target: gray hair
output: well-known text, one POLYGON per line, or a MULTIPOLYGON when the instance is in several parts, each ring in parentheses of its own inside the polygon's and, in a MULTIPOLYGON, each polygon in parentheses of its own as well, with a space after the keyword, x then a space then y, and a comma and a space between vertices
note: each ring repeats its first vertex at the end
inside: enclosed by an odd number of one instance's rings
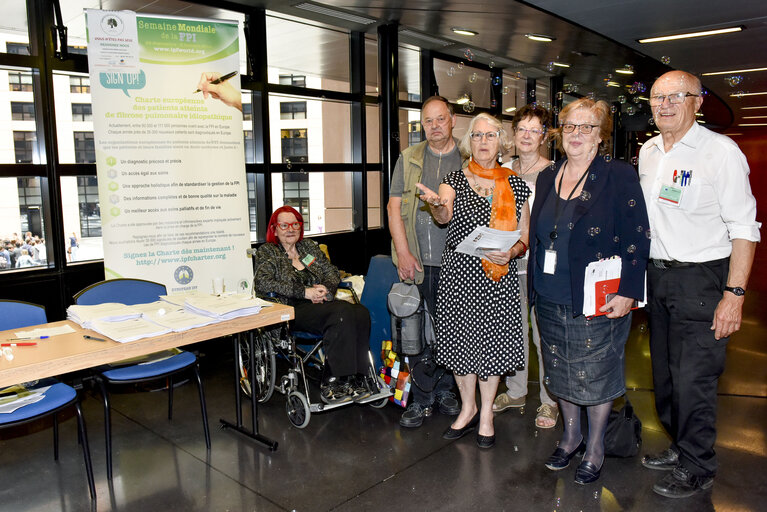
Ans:
POLYGON ((471 134, 477 121, 481 119, 486 121, 499 131, 499 148, 502 154, 504 154, 510 150, 512 146, 512 141, 501 123, 498 119, 491 115, 483 112, 474 117, 470 123, 467 131, 461 139, 459 145, 459 149, 462 155, 466 158, 471 157, 471 134))

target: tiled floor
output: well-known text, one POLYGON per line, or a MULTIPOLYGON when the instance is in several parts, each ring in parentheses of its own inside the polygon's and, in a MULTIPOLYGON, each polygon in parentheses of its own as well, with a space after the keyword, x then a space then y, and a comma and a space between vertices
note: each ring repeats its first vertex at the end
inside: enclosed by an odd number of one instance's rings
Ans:
MULTIPOLYGON (((718 451, 720 471, 712 491, 686 500, 670 500, 653 494, 650 486, 663 475, 643 468, 638 459, 608 459, 600 482, 584 487, 573 483, 574 466, 555 474, 542 465, 555 446, 560 430, 540 430, 533 427, 538 383, 531 383, 527 408, 503 413, 496 418, 497 445, 491 451, 479 451, 472 436, 451 443, 440 437, 452 420, 437 413, 418 430, 401 429, 397 423, 401 410, 391 404, 381 410, 354 405, 312 416, 309 426, 301 431, 289 426, 283 397, 278 394, 260 408, 260 432, 280 442, 278 450, 272 453, 233 432, 218 429, 218 418, 234 418, 231 346, 229 342, 200 344, 212 434, 212 451, 205 450, 195 386, 186 384, 176 390, 174 421, 167 421, 165 392, 114 394, 113 428, 116 476, 111 484, 106 480, 101 403, 90 393, 84 401, 98 494, 96 505, 89 500, 82 459, 76 440, 75 419, 70 415, 61 422, 61 451, 59 463, 53 463, 51 430, 35 424, 31 435, 5 431, 0 434, 0 511, 100 510, 171 511, 477 510, 606 511, 633 510, 646 511, 767 510, 767 354, 764 297, 750 293, 744 327, 730 342, 727 370, 720 382, 718 451)), ((668 442, 658 424, 653 407, 647 336, 640 314, 636 315, 627 353, 627 383, 629 395, 643 423, 644 452, 664 449, 668 442)))

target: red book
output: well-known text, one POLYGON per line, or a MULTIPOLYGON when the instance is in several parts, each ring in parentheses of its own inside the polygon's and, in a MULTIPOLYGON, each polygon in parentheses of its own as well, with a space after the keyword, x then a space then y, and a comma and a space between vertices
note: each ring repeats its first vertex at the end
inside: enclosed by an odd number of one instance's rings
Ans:
MULTIPOLYGON (((606 280, 600 281, 595 284, 595 316, 600 316, 605 315, 610 311, 601 312, 600 309, 616 295, 618 291, 620 282, 620 278, 606 280)), ((635 299, 630 309, 638 309, 638 303, 635 299)))

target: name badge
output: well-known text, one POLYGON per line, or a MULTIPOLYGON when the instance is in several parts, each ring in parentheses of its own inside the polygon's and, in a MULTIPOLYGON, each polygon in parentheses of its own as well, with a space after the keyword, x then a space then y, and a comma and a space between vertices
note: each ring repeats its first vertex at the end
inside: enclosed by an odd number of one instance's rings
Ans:
POLYGON ((682 187, 678 187, 671 185, 662 185, 659 196, 659 201, 664 203, 669 204, 676 206, 680 204, 683 191, 682 187))
POLYGON ((301 260, 304 265, 308 267, 314 263, 316 259, 313 255, 309 254, 308 254, 301 260))
POLYGON ((557 254, 555 250, 546 250, 545 252, 543 270, 544 273, 554 275, 556 267, 557 254))

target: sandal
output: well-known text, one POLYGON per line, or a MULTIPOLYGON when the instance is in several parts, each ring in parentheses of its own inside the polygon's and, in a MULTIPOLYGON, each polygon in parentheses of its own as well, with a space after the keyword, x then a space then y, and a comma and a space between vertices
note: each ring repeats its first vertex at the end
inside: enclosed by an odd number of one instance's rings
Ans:
POLYGON ((559 415, 557 405, 552 406, 544 403, 537 410, 537 415, 535 419, 535 425, 539 428, 552 428, 556 426, 557 420, 559 415))
POLYGON ((505 392, 500 394, 495 398, 492 409, 494 413, 498 413, 510 408, 519 408, 524 407, 526 400, 526 395, 518 398, 511 398, 505 392))

